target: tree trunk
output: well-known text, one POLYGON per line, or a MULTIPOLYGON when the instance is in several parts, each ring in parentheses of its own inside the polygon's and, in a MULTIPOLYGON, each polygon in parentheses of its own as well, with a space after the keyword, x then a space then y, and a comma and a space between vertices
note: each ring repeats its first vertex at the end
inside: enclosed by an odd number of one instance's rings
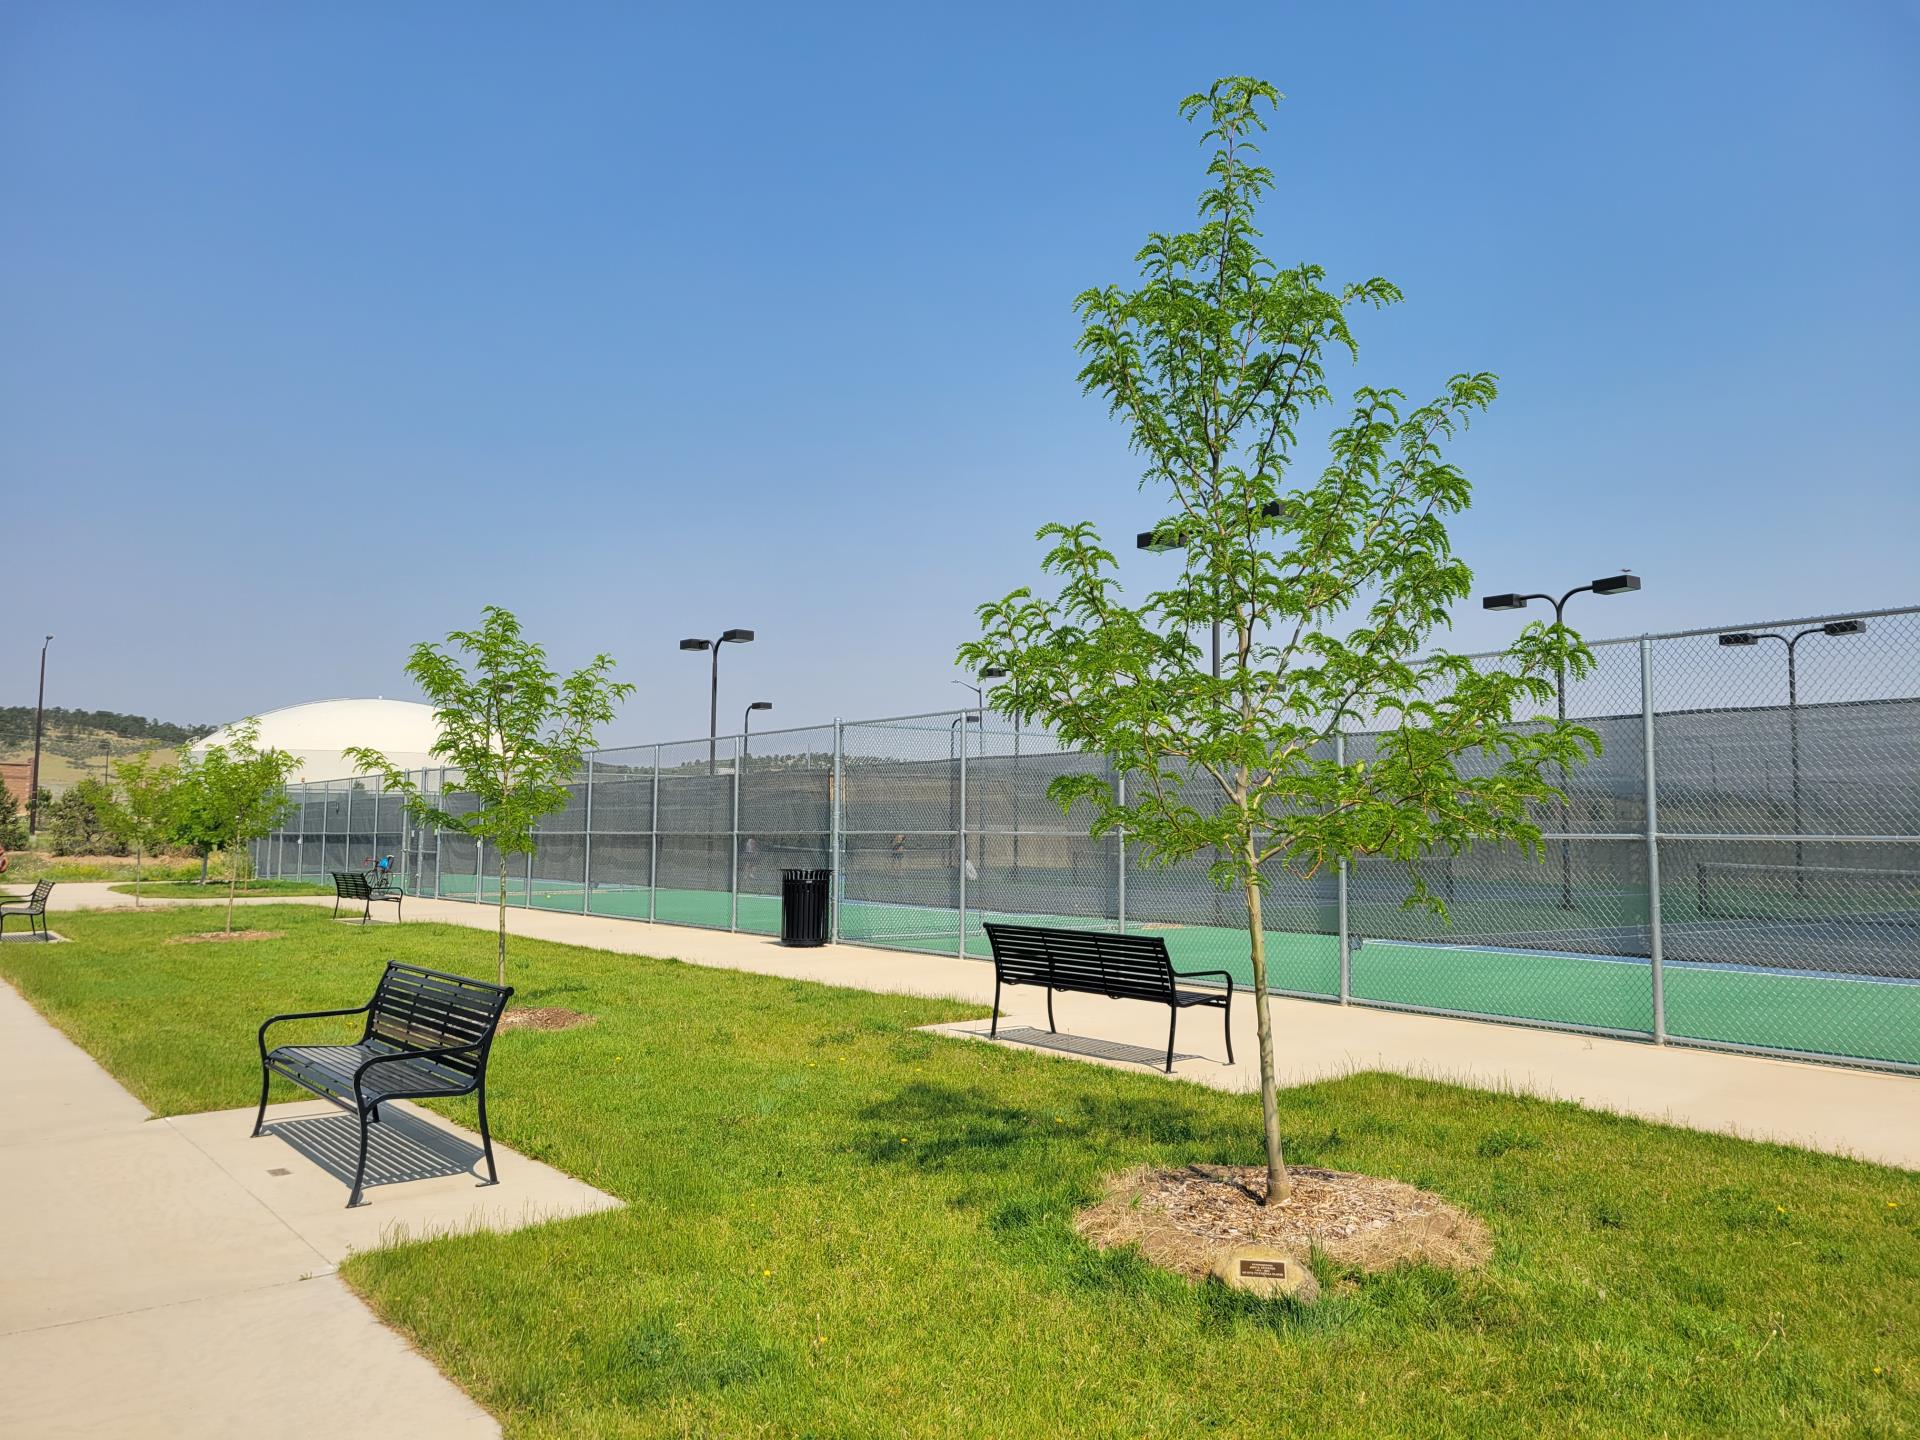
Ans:
POLYGON ((1278 1116, 1273 1039, 1267 981, 1261 892, 1257 883, 1253 855, 1249 849, 1246 897, 1260 1070, 1260 1092, 1267 1163, 1267 1189, 1263 1204, 1273 1206, 1289 1196, 1292 1184, 1284 1162, 1278 1116))
POLYGON ((237 887, 237 867, 229 862, 229 891, 226 908, 226 932, 231 933, 233 929, 233 914, 234 900, 237 887))
POLYGON ((135 853, 136 862, 135 891, 136 908, 140 907, 142 902, 141 895, 141 882, 143 847, 137 843, 135 853))
POLYGON ((504 987, 506 981, 506 953, 508 886, 507 852, 497 847, 499 855, 498 930, 498 983, 504 987))
POLYGON ((202 847, 202 860, 199 884, 204 887, 208 882, 208 868, 210 849, 202 847))

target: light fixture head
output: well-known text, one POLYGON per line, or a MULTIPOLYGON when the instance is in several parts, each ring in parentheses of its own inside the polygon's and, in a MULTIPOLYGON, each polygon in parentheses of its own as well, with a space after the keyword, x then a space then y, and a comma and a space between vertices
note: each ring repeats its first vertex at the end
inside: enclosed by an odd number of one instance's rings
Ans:
POLYGON ((1184 548, 1186 541, 1181 529, 1171 521, 1153 530, 1137 533, 1135 548, 1153 553, 1164 553, 1171 550, 1184 548))
POLYGON ((990 666, 983 669, 980 673, 981 679, 994 679, 1005 678, 1009 672, 1002 666, 990 666))
POLYGON ((1622 573, 1592 582, 1592 593, 1604 596, 1639 591, 1642 585, 1641 577, 1627 573, 1622 573))
POLYGON ((683 651, 703 651, 710 648, 712 642, 704 639, 689 638, 680 640, 678 648, 683 651))
POLYGON ((1759 636, 1750 632, 1733 632, 1720 634, 1717 638, 1719 645, 1727 647, 1736 647, 1751 646, 1758 643, 1759 636))
POLYGON ((1505 593, 1483 597, 1482 604, 1484 609, 1492 611, 1520 610, 1526 608, 1528 602, 1526 597, 1515 593, 1505 593))
POLYGON ((755 633, 752 629, 732 628, 723 632, 721 638, 722 642, 743 643, 754 641, 755 633))
POLYGON ((1823 633, 1829 636, 1842 636, 1864 633, 1867 628, 1867 621, 1860 619, 1829 622, 1821 627, 1823 633))
POLYGON ((770 711, 773 707, 772 702, 764 701, 756 701, 751 703, 748 707, 750 711, 770 711))

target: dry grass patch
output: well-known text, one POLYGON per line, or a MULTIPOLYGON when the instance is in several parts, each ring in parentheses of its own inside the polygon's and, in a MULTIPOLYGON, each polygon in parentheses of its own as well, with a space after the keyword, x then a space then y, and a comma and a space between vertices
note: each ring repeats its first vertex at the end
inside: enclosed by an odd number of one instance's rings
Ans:
POLYGON ((1431 1193, 1394 1180, 1302 1166, 1292 1167, 1293 1191, 1283 1203, 1270 1208, 1259 1204, 1265 1189, 1265 1168, 1191 1165, 1177 1169, 1136 1168, 1109 1179, 1105 1198, 1076 1216, 1077 1232, 1102 1250, 1134 1243, 1150 1262, 1195 1280, 1206 1278, 1220 1252, 1239 1245, 1270 1246, 1304 1258, 1316 1248, 1335 1262, 1371 1272, 1418 1261, 1451 1270, 1483 1266, 1492 1252, 1491 1233, 1482 1221, 1431 1193))
POLYGON ((278 930, 247 929, 229 932, 198 932, 169 937, 164 943, 169 945, 276 939, 284 938, 286 932, 278 930))
POLYGON ((593 1023, 596 1017, 563 1007, 547 1006, 507 1009, 498 1026, 501 1031, 524 1029, 543 1031, 564 1030, 593 1023))

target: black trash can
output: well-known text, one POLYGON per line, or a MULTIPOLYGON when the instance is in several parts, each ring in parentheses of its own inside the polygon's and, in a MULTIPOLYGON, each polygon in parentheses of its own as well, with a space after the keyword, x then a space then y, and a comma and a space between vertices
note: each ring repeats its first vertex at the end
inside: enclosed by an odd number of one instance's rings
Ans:
POLYGON ((818 946, 827 942, 829 927, 829 909, 833 871, 829 868, 817 869, 782 869, 782 905, 781 944, 791 946, 818 946))

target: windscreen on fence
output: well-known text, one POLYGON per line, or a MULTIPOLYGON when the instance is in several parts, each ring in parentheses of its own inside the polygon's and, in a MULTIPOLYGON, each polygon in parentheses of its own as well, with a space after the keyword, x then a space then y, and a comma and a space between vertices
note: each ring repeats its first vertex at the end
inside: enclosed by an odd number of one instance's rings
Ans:
MULTIPOLYGON (((1920 610, 1596 643, 1593 673, 1565 681, 1555 703, 1599 736, 1599 754, 1561 779, 1564 798, 1537 807, 1538 851, 1486 844, 1421 862, 1426 884, 1446 912, 1409 906, 1406 871, 1374 857, 1304 875, 1274 863, 1263 872, 1263 931, 1273 989, 1352 1002, 1896 1066, 1920 1066, 1920 610)), ((1063 748, 1047 730, 979 709, 604 751, 593 755, 538 831, 535 852, 505 857, 510 904, 777 935, 782 869, 833 869, 832 933, 845 942, 986 958, 986 920, 1162 934, 1177 969, 1220 970, 1251 980, 1244 897, 1211 883, 1207 853, 1167 863, 1121 833, 1089 838, 1087 806, 1064 814, 1048 789, 1061 776, 1091 774, 1124 791, 1106 759, 1063 748)), ((502 879, 498 850, 459 830, 423 827, 374 779, 294 784, 287 821, 255 850, 262 874, 319 876, 393 854, 413 893, 495 902, 502 879)), ((450 771, 414 775, 433 802, 456 816, 474 808, 450 771)), ((1327 743, 1353 762, 1377 754, 1383 735, 1362 729, 1327 743)))

